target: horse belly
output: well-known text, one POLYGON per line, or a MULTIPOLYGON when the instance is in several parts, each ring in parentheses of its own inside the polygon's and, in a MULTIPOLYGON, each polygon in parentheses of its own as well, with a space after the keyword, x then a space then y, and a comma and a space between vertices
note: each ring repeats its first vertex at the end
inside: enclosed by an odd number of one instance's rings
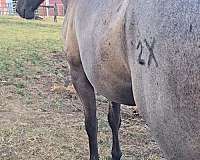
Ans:
POLYGON ((185 3, 187 1, 172 1, 174 0, 156 2, 152 1, 147 4, 145 0, 141 0, 131 4, 127 14, 131 16, 126 19, 130 22, 127 26, 127 36, 130 65, 132 75, 134 96, 135 96, 136 103, 141 113, 149 125, 151 132, 157 140, 158 143, 165 154, 167 159, 172 160, 197 160, 200 156, 200 82, 200 65, 199 61, 200 53, 199 41, 200 37, 200 17, 195 12, 199 5, 197 1, 192 1, 185 3), (142 59, 144 63, 140 63, 137 59, 142 59), (135 26, 131 25, 135 22, 137 22, 135 26), (133 30, 129 30, 132 26, 133 30))
POLYGON ((132 84, 130 70, 127 62, 126 51, 123 42, 123 34, 122 29, 117 29, 120 31, 118 32, 108 29, 106 33, 96 42, 96 46, 93 51, 88 53, 93 55, 90 55, 90 63, 82 57, 82 63, 89 81, 90 81, 95 89, 99 94, 103 95, 112 101, 123 104, 134 105, 134 100, 132 90, 132 84))
POLYGON ((119 72, 117 73, 107 68, 108 66, 111 68, 115 66, 113 66, 105 65, 100 68, 98 68, 98 64, 97 64, 96 68, 92 73, 92 77, 87 77, 89 78, 97 93, 98 93, 106 97, 111 101, 112 101, 123 104, 132 105, 133 105, 133 98, 132 89, 131 80, 127 74, 123 72, 125 70, 119 70, 119 72))

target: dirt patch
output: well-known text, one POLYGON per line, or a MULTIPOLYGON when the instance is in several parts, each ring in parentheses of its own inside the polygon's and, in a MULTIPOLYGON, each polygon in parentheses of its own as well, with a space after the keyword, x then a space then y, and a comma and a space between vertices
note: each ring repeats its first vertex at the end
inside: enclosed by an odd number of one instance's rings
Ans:
MULTIPOLYGON (((11 81, 0 81, 0 159, 5 160, 70 160, 83 160, 88 159, 88 142, 84 127, 84 119, 82 111, 82 106, 75 92, 73 92, 73 88, 67 88, 63 85, 67 83, 64 79, 66 77, 70 79, 68 67, 64 53, 52 53, 45 57, 43 63, 48 62, 48 65, 43 64, 46 69, 37 71, 33 76, 19 77, 11 81)), ((128 160, 159 160, 162 156, 158 146, 156 144, 150 135, 149 130, 145 123, 138 114, 134 112, 134 108, 132 107, 122 106, 122 126, 120 130, 120 138, 123 154, 123 159, 128 160)), ((98 115, 98 123, 99 127, 98 138, 99 148, 101 159, 110 159, 111 139, 111 131, 107 122, 107 117, 108 103, 106 99, 100 96, 97 101, 98 115)))

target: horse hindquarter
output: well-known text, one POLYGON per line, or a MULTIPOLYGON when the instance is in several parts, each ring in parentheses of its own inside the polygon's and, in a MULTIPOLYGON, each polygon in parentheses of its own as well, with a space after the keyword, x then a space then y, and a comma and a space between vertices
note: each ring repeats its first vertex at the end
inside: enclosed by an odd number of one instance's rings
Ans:
POLYGON ((75 26, 80 52, 80 56, 83 67, 86 75, 88 79, 97 92, 102 95, 106 97, 111 101, 122 104, 129 104, 133 105, 134 101, 132 93, 132 86, 130 73, 130 69, 127 62, 127 56, 124 29, 124 20, 126 9, 128 5, 128 0, 119 1, 105 0, 100 1, 98 0, 83 0, 78 2, 77 8, 77 12, 75 18, 75 26))
POLYGON ((152 1, 138 0, 131 4, 130 3, 127 13, 126 31, 127 37, 129 60, 131 71, 133 87, 133 91, 136 103, 139 107, 142 114, 149 124, 153 134, 166 155, 171 160, 197 160, 200 156, 200 70, 200 7, 197 0, 189 1, 174 0, 162 1, 152 1))

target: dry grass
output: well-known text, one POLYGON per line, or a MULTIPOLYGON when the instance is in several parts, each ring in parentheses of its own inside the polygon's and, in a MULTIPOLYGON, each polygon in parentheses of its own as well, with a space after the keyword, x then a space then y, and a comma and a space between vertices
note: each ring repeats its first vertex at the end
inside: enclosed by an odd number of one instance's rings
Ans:
MULTIPOLYGON (((88 159, 88 142, 84 127, 82 108, 81 104, 76 94, 68 90, 63 89, 64 77, 69 76, 68 68, 65 56, 62 52, 62 44, 60 39, 61 19, 58 24, 52 23, 50 19, 42 21, 27 21, 14 17, 0 17, 0 32, 1 36, 0 43, 0 160, 84 160, 88 159)), ((124 160, 160 160, 160 152, 158 147, 150 135, 149 131, 141 117, 134 113, 133 108, 124 106, 122 109, 122 126, 120 130, 120 138, 124 160)), ((107 113, 108 105, 106 100, 99 97, 97 102, 98 108, 98 117, 99 127, 98 140, 101 159, 110 160, 111 136, 111 131, 107 122, 107 113)))

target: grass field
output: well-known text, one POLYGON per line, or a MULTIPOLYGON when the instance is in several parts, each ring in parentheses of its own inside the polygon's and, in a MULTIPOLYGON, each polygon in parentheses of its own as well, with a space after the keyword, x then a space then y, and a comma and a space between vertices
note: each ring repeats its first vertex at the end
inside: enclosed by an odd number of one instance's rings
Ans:
MULTIPOLYGON (((81 104, 76 94, 73 90, 68 90, 63 86, 64 82, 64 78, 69 76, 68 66, 65 55, 62 51, 61 29, 62 23, 62 18, 59 18, 59 22, 55 24, 50 18, 39 21, 27 21, 17 17, 0 16, 0 160, 84 160, 88 159, 88 142, 84 127, 82 108, 81 104)), ((150 135, 149 131, 141 117, 134 113, 133 107, 122 107, 122 126, 120 130, 120 138, 124 160, 159 160, 161 156, 161 152, 155 142, 150 135)), ((99 127, 98 140, 101 159, 110 160, 111 138, 111 132, 107 122, 107 109, 108 104, 106 100, 100 97, 97 102, 98 108, 98 121, 99 127)))

